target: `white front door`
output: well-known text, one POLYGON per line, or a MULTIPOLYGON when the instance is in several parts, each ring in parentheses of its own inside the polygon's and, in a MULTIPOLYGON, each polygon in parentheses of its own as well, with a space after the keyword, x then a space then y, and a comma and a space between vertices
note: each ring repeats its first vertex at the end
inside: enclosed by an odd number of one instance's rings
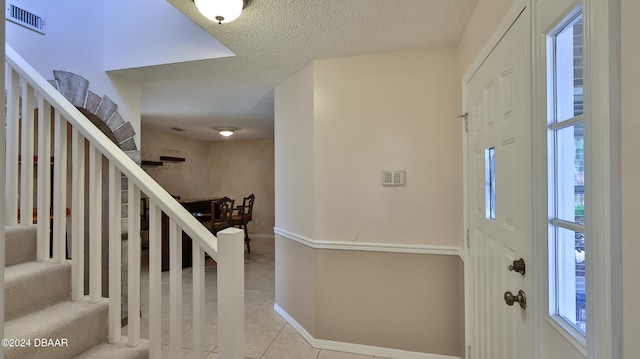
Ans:
POLYGON ((534 359, 534 309, 535 305, 532 231, 533 233, 532 139, 530 10, 523 6, 510 16, 515 19, 498 38, 497 43, 476 69, 472 68, 465 77, 464 92, 468 126, 466 159, 467 207, 469 246, 466 264, 468 322, 468 357, 479 359, 534 359), (523 274, 507 269, 522 257, 526 268, 523 274))

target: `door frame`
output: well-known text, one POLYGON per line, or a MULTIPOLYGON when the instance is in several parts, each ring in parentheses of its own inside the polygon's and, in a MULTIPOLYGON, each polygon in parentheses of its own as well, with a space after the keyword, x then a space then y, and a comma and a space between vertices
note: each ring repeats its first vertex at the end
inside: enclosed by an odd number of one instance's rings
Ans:
POLYGON ((598 241, 592 241, 591 255, 587 254, 586 260, 591 260, 593 269, 591 278, 587 275, 587 298, 591 294, 591 311, 587 305, 587 320, 591 319, 591 327, 587 322, 587 349, 589 359, 604 358, 622 359, 621 339, 622 335, 622 225, 620 147, 621 130, 620 71, 620 0, 585 0, 585 71, 593 78, 585 88, 585 109, 590 115, 586 117, 585 126, 593 150, 584 156, 591 169, 586 171, 586 178, 591 184, 586 183, 585 191, 591 192, 592 202, 585 215, 588 222, 586 230, 598 241), (598 323, 597 328, 592 325, 598 323))
MULTIPOLYGON (((0 203, 3 203, 0 206, 0 253, 3 253, 0 256, 0 337, 4 338, 5 306, 4 299, 5 295, 4 280, 5 256, 5 197, 6 167, 5 144, 6 140, 5 125, 5 109, 3 106, 0 110, 2 120, 0 128, 0 203)), ((1 88, 5 89, 5 70, 0 75, 0 84, 1 88)), ((0 29, 0 39, 4 44, 5 40, 5 28, 0 29)), ((3 49, 0 58, 1 63, 5 66, 5 50, 3 49)), ((4 349, 0 346, 0 359, 4 358, 4 349)), ((4 24, 5 15, 0 13, 0 19, 4 24)), ((5 0, 0 0, 1 4, 4 8, 5 0)), ((3 101, 7 99, 3 92, 2 97, 3 101)))

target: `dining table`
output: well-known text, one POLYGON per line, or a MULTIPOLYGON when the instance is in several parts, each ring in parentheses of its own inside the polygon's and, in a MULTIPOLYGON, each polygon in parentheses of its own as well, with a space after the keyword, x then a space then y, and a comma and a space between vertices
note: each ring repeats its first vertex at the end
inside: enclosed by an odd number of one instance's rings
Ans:
MULTIPOLYGON (((178 202, 197 219, 203 224, 210 221, 213 214, 213 218, 219 218, 220 214, 215 207, 212 214, 212 202, 219 200, 221 196, 213 196, 209 197, 184 199, 178 199, 178 202)), ((169 218, 163 212, 162 217, 161 249, 162 255, 162 271, 169 270, 170 259, 169 246, 169 218)), ((187 268, 192 266, 192 240, 187 234, 183 232, 182 237, 182 268, 187 268)))

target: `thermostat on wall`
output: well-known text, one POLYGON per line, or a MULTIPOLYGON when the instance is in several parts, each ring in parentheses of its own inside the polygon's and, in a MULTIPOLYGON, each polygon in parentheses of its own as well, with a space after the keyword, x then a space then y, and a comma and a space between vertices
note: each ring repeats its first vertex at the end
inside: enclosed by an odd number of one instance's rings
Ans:
POLYGON ((405 181, 406 171, 402 170, 403 171, 382 171, 382 186, 405 186, 405 181))

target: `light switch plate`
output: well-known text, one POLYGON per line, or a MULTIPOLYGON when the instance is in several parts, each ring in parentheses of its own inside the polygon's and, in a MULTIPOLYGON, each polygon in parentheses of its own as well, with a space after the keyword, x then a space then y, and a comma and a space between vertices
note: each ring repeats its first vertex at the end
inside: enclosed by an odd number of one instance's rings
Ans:
POLYGON ((406 175, 406 171, 402 170, 398 170, 396 171, 382 171, 382 175, 381 178, 383 186, 404 186, 406 183, 405 179, 406 175))

